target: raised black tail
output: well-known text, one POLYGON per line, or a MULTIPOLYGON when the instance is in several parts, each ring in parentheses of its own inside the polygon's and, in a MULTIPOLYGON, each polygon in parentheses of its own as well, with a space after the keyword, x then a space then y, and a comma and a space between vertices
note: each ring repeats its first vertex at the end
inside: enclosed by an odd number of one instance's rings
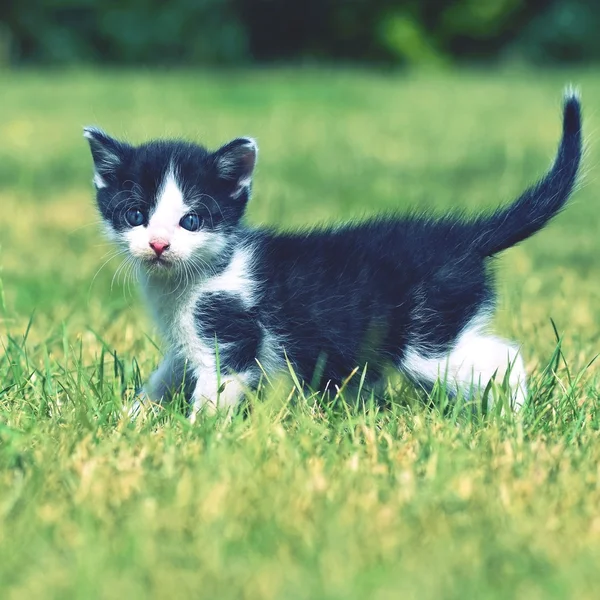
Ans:
POLYGON ((491 215, 482 219, 477 225, 477 237, 476 244, 485 256, 492 256, 516 244, 532 235, 541 229, 564 207, 575 185, 582 154, 581 109, 579 98, 574 92, 570 91, 565 95, 563 107, 563 126, 562 137, 554 163, 549 172, 536 184, 527 190, 512 204, 505 208, 500 208, 491 215))

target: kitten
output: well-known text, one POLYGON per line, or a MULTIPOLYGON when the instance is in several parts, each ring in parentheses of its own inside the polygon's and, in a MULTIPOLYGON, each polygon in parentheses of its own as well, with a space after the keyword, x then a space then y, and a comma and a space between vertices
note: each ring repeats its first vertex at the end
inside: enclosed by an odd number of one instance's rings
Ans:
POLYGON ((128 252, 138 266, 142 289, 166 343, 165 359, 144 387, 144 396, 158 403, 168 400, 181 386, 193 405, 192 420, 202 407, 235 407, 247 389, 256 387, 263 371, 268 375, 285 368, 288 359, 301 381, 310 382, 318 371, 320 389, 340 384, 356 368, 368 363, 368 373, 375 379, 390 362, 419 385, 430 387, 441 377, 450 393, 470 396, 483 390, 494 377, 500 381, 507 374, 514 410, 526 402, 526 374, 518 346, 485 332, 496 302, 488 259, 539 231, 564 206, 575 184, 582 151, 580 102, 571 92, 564 99, 562 139, 551 171, 513 203, 490 214, 466 220, 454 214, 442 218, 393 216, 312 231, 280 233, 244 225, 242 220, 250 195, 252 177, 257 158, 257 144, 250 138, 236 138, 213 153, 198 145, 179 141, 153 141, 136 147, 114 139, 95 127, 85 128, 95 167, 94 181, 98 207, 111 237, 128 252))

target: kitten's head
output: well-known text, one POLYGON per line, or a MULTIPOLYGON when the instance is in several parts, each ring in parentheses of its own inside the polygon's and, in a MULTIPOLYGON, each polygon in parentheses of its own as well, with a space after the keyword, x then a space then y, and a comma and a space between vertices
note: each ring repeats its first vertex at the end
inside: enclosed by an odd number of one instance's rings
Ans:
POLYGON ((195 144, 176 141, 155 141, 135 147, 112 138, 98 128, 89 127, 84 129, 84 136, 88 139, 95 167, 94 179, 99 209, 111 237, 128 250, 131 255, 153 269, 178 270, 189 268, 189 263, 195 264, 197 268, 209 268, 227 252, 231 237, 239 224, 250 196, 251 180, 257 157, 257 146, 253 139, 237 138, 213 153, 195 144))

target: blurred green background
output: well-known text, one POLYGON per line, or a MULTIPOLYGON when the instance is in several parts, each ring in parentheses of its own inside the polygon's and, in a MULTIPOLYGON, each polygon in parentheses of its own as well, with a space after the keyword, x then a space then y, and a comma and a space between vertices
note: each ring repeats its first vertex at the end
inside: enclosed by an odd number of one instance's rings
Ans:
POLYGON ((0 63, 13 65, 93 63, 143 65, 245 65, 254 63, 336 61, 385 65, 414 65, 482 61, 522 61, 534 63, 589 61, 600 58, 600 2, 589 0, 308 0, 300 2, 280 0, 132 0, 125 2, 113 0, 23 0, 5 2, 0 10, 0 63))

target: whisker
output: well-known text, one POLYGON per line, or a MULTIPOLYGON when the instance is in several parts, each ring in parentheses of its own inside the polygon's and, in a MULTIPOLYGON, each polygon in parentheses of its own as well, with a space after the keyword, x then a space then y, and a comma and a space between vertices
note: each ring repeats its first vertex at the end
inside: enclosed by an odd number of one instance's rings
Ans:
POLYGON ((120 280, 120 275, 131 259, 131 257, 130 256, 126 256, 125 260, 122 262, 116 270, 111 281, 111 288, 110 286, 111 291, 111 293, 114 287, 115 279, 116 279, 118 285, 120 280))
POLYGON ((124 254, 128 251, 125 249, 121 249, 111 253, 109 257, 105 261, 98 269, 92 279, 88 292, 88 302, 89 300, 89 296, 91 293, 94 284, 98 276, 104 267, 115 258, 120 255, 124 254))

